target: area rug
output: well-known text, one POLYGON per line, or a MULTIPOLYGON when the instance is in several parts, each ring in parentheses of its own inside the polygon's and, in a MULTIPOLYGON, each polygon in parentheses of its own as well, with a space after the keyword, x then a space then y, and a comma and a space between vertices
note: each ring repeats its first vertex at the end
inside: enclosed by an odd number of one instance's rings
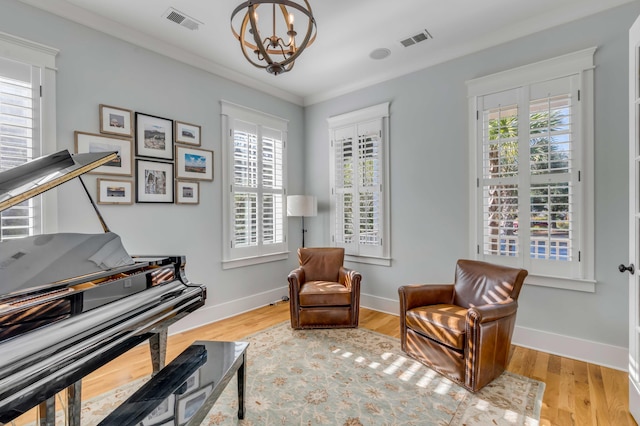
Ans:
MULTIPOLYGON (((237 390, 235 377, 229 384, 202 424, 209 425, 344 425, 348 426, 369 425, 509 425, 538 425, 545 383, 507 372, 477 393, 473 394, 403 354, 398 339, 364 329, 292 330, 286 322, 243 339, 249 342, 247 372, 246 416, 244 420, 237 420, 237 390)), ((140 381, 86 402, 83 406, 82 424, 95 424, 141 385, 140 381)))

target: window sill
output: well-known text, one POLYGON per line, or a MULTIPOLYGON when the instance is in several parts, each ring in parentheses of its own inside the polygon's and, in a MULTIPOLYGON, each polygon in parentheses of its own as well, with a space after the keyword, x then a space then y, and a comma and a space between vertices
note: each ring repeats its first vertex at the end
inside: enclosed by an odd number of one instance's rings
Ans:
POLYGON ((237 268, 254 265, 289 259, 289 252, 282 252, 280 253, 275 253, 266 255, 251 257, 237 259, 227 260, 222 260, 222 269, 224 270, 237 268))
POLYGON ((383 266, 391 266, 391 258, 372 257, 366 256, 345 254, 345 261, 351 262, 383 266))
POLYGON ((596 281, 594 280, 580 279, 571 279, 562 277, 558 277, 535 275, 529 275, 525 280, 525 284, 530 285, 555 288, 576 291, 595 293, 595 287, 596 281))

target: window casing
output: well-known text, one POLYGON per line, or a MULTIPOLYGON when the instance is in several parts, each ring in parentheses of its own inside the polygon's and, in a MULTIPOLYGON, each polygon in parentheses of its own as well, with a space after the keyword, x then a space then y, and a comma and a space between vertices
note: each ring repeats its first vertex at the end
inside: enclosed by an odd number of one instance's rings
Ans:
POLYGON ((330 156, 331 194, 330 223, 331 241, 333 245, 345 248, 346 259, 353 261, 385 265, 390 264, 388 185, 388 127, 389 103, 384 103, 376 106, 329 118, 330 136, 330 156))
POLYGON ((286 144, 288 121, 223 101, 222 107, 223 150, 224 226, 224 252, 223 268, 231 268, 287 258, 286 233, 286 144))
POLYGON ((594 292, 593 241, 593 56, 595 48, 583 51, 468 82, 471 122, 470 126, 473 177, 472 188, 472 252, 478 259, 528 269, 530 276, 527 283, 594 292))
MULTIPOLYGON (((4 33, 0 33, 0 112, 0 171, 6 170, 55 150, 55 60, 58 50, 4 33)), ((46 194, 25 201, 0 213, 0 241, 56 231, 55 204, 55 194, 46 194)))

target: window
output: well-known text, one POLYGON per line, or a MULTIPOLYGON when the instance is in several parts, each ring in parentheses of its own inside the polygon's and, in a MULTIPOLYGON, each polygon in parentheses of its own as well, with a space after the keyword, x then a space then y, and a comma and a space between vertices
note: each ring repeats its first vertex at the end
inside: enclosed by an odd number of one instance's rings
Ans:
POLYGON ((331 199, 330 222, 332 245, 345 248, 345 254, 348 260, 375 264, 390 265, 388 191, 388 157, 387 152, 389 103, 384 103, 376 106, 329 118, 330 135, 331 199))
POLYGON ((230 268, 286 258, 287 254, 285 220, 286 216, 285 203, 286 194, 285 187, 287 121, 280 118, 222 101, 222 117, 224 137, 223 151, 224 215, 224 268, 230 268))
POLYGON ((593 291, 593 206, 592 202, 593 184, 593 107, 593 49, 584 51, 469 82, 472 122, 472 148, 475 160, 474 204, 473 215, 477 257, 490 262, 526 268, 533 277, 527 281, 545 285, 593 291))
MULTIPOLYGON (((57 50, 8 35, 0 32, 0 120, 0 172, 15 167, 41 155, 46 150, 53 150, 56 146, 42 146, 46 135, 50 141, 55 141, 55 58, 57 50)), ((0 241, 41 234, 52 209, 44 210, 43 195, 25 201, 0 213, 0 241)), ((47 228, 54 228, 53 224, 47 228)))

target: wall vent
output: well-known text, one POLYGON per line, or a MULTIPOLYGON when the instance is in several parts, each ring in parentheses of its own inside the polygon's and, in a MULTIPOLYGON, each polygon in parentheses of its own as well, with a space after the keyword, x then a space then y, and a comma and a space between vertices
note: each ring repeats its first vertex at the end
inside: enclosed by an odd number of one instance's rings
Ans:
POLYGON ((174 8, 169 8, 162 16, 170 21, 171 21, 191 30, 194 31, 199 29, 199 25, 203 25, 203 23, 179 11, 174 8))
POLYGON ((433 39, 433 37, 429 32, 429 31, 425 29, 425 30, 419 33, 401 40, 400 42, 404 47, 408 47, 429 39, 433 39))

